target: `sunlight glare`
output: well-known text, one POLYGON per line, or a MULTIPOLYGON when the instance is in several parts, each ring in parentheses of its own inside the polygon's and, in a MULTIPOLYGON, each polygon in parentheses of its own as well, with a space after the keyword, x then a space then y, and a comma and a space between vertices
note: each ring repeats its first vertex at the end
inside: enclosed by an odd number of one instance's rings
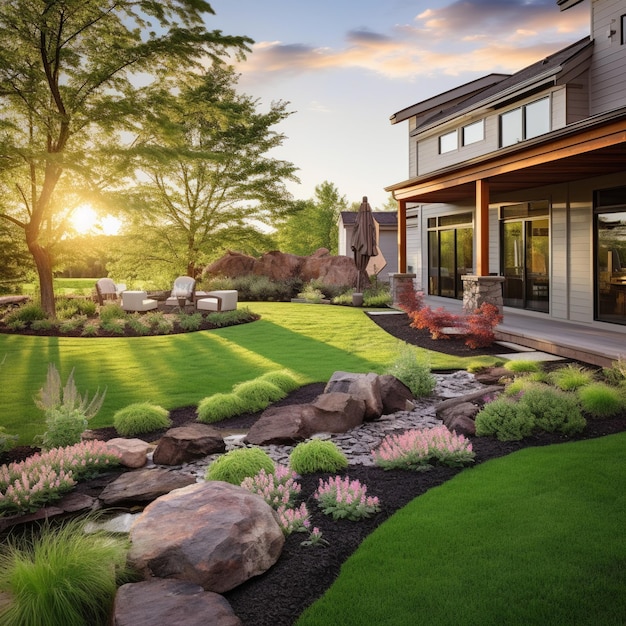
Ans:
POLYGON ((79 234, 86 234, 94 228, 97 220, 97 214, 91 206, 85 204, 77 207, 73 212, 71 216, 71 221, 74 228, 79 234))
POLYGON ((100 220, 100 226, 102 230, 105 235, 117 235, 121 229, 122 223, 119 219, 111 215, 107 215, 100 220))

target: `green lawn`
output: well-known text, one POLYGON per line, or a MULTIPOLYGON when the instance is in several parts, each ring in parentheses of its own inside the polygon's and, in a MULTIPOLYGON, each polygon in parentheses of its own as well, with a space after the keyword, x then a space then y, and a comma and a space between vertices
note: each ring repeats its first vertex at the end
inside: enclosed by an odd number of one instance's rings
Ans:
MULTIPOLYGON (((48 363, 55 363, 64 381, 74 367, 78 391, 94 393, 97 388, 108 389, 104 406, 90 424, 93 428, 111 425, 113 412, 131 403, 149 401, 170 409, 197 404, 203 398, 218 392, 229 392, 235 383, 252 379, 270 370, 288 368, 302 384, 327 381, 335 370, 381 373, 397 356, 401 343, 383 331, 360 310, 348 307, 259 302, 242 304, 263 317, 259 322, 217 330, 168 336, 125 338, 67 338, 0 335, 0 360, 6 359, 0 370, 3 391, 0 397, 0 424, 11 434, 20 434, 20 444, 31 443, 34 436, 43 432, 43 415, 34 405, 33 398, 45 380, 48 363)), ((422 351, 433 367, 443 369, 464 368, 471 359, 459 359, 438 353, 422 351)), ((486 364, 494 361, 490 358, 482 358, 486 364)))
POLYGON ((475 626, 523 625, 528 626, 590 625, 617 626, 626 623, 626 536, 622 530, 626 521, 626 464, 624 460, 626 433, 598 439, 527 449, 462 472, 453 479, 412 501, 367 538, 344 565, 338 578, 326 594, 299 618, 298 626, 359 626, 366 624, 401 626, 412 624, 475 626))

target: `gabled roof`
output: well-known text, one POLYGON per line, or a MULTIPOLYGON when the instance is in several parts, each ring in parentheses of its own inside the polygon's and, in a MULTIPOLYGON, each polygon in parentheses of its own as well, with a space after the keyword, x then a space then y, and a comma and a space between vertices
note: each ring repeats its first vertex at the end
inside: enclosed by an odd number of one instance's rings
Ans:
MULTIPOLYGON (((381 227, 387 226, 392 227, 397 227, 397 212, 372 212, 372 215, 381 227)), ((342 211, 339 215, 344 226, 353 226, 356 221, 357 212, 347 211, 342 211)))
MULTIPOLYGON (((524 97, 551 84, 558 84, 564 76, 570 76, 574 68, 590 63, 593 42, 590 37, 585 37, 579 41, 511 75, 504 77, 490 86, 474 93, 468 97, 445 108, 440 109, 421 121, 411 134, 417 134, 433 126, 441 124, 464 113, 482 108, 495 108, 524 97)), ((410 108, 415 108, 429 101, 415 105, 410 108)))
POLYGON ((559 7, 561 11, 567 10, 568 9, 581 3, 584 0, 557 0, 557 4, 559 7))

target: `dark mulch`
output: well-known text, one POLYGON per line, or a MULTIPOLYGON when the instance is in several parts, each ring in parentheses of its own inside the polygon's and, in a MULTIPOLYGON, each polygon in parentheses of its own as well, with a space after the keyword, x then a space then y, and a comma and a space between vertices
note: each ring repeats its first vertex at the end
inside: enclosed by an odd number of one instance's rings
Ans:
MULTIPOLYGON (((312 497, 319 480, 328 475, 309 475, 301 478, 302 496, 312 514, 312 524, 320 528, 329 546, 304 547, 299 544, 307 537, 301 533, 288 537, 280 559, 270 570, 225 594, 233 609, 246 626, 287 626, 293 624, 302 611, 323 594, 338 576, 341 565, 356 549, 364 538, 395 512, 416 497, 452 478, 461 470, 437 466, 424 474, 405 471, 388 471, 360 466, 351 466, 348 473, 351 479, 358 479, 368 486, 368 494, 380 497, 382 509, 376 516, 359 522, 335 521, 319 512, 312 497)), ((427 333, 410 328, 407 317, 403 315, 372 316, 373 321, 392 334, 412 344, 447 353, 465 355, 497 354, 507 352, 501 347, 471 350, 456 339, 434 342, 427 333)), ((572 440, 553 434, 544 434, 518 442, 502 442, 489 438, 473 438, 472 442, 476 453, 476 464, 531 446, 540 446, 572 440)), ((593 438, 626 430, 626 413, 612 419, 590 421, 586 431, 573 439, 593 438)), ((293 404, 310 401, 323 390, 324 384, 305 385, 280 403, 293 404)), ((248 428, 258 417, 259 413, 242 415, 218 424, 221 428, 248 428)), ((171 416, 176 426, 195 419, 195 406, 172 411, 171 416)), ((102 429, 97 431, 104 440, 116 435, 114 429, 102 429)), ((162 433, 153 433, 151 437, 156 438, 162 433)))

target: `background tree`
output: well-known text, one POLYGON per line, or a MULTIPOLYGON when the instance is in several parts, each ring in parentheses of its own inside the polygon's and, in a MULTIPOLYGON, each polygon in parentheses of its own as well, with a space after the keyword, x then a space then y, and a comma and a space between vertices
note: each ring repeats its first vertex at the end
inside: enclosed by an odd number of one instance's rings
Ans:
POLYGON ((205 0, 162 0, 158 2, 126 0, 13 0, 0 3, 0 173, 12 192, 0 199, 0 216, 21 229, 38 274, 42 307, 54 315, 54 296, 52 278, 54 247, 66 229, 67 203, 60 189, 91 189, 91 177, 85 156, 93 158, 100 145, 93 139, 99 131, 106 133, 106 147, 121 141, 121 131, 132 129, 146 110, 137 79, 158 81, 186 70, 198 69, 209 60, 215 61, 231 50, 243 52, 250 40, 240 37, 228 37, 217 31, 207 31, 201 18, 213 10, 205 0))
POLYGON ((258 230, 257 224, 271 225, 291 207, 292 199, 285 186, 286 180, 295 180, 293 164, 270 157, 269 152, 282 143, 284 136, 272 129, 289 115, 284 102, 273 102, 266 113, 259 112, 253 99, 236 91, 237 78, 231 68, 214 64, 205 75, 189 78, 178 90, 168 86, 151 92, 151 109, 156 114, 136 142, 134 167, 143 183, 137 186, 137 195, 143 204, 140 222, 135 224, 126 239, 142 243, 129 246, 114 267, 131 266, 145 275, 169 274, 168 282, 178 274, 197 276, 204 265, 228 248, 250 253, 268 245, 268 237, 258 230))
POLYGON ((309 255, 319 248, 327 248, 331 254, 338 254, 338 220, 341 211, 349 210, 345 196, 341 196, 335 185, 327 180, 315 187, 315 195, 313 199, 296 203, 293 211, 284 221, 277 226, 276 239, 282 251, 304 256, 309 255))

